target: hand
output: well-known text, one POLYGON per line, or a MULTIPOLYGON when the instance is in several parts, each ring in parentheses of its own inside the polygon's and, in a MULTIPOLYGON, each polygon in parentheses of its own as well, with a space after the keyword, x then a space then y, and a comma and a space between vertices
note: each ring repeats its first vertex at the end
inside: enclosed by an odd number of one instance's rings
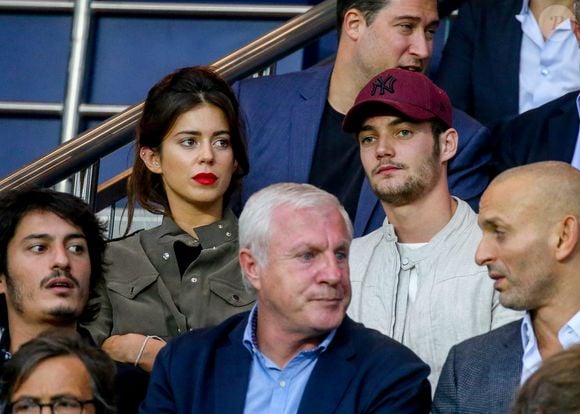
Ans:
MULTIPOLYGON (((114 335, 106 339, 102 345, 102 349, 113 359, 120 362, 134 364, 138 356, 140 350, 147 336, 139 334, 131 333, 122 335, 114 335)), ((152 369, 155 358, 160 350, 165 346, 165 342, 152 338, 150 338, 147 343, 140 359, 137 365, 149 373, 152 369)))

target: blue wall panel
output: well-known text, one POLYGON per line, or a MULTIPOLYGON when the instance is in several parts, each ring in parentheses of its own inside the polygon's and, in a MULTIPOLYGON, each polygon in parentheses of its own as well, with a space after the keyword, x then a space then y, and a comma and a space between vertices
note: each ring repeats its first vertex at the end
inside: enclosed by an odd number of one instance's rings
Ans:
MULTIPOLYGON (((174 19, 100 17, 96 25, 96 46, 93 58, 94 69, 89 95, 89 102, 97 103, 131 104, 144 99, 150 86, 166 74, 180 67, 212 63, 282 24, 280 21, 244 21, 200 19, 192 20, 172 18, 174 19)), ((297 61, 295 66, 298 70, 301 62, 297 61)))
POLYGON ((64 99, 69 49, 69 43, 72 19, 68 16, 50 15, 36 15, 0 14, 0 100, 40 101, 59 102, 64 99))
POLYGON ((0 177, 4 177, 14 170, 42 156, 58 145, 58 139, 60 128, 60 119, 14 118, 0 117, 0 177))
MULTIPOLYGON (((166 74, 180 67, 212 63, 283 24, 284 20, 268 19, 218 19, 187 17, 162 17, 97 14, 92 18, 91 37, 87 67, 86 85, 82 101, 86 103, 131 105, 144 99, 149 88, 166 74)), ((4 12, 0 14, 0 101, 62 102, 65 95, 72 15, 57 13, 26 13, 4 12)), ((0 178, 54 149, 59 143, 61 120, 56 117, 22 117, 3 115, 0 119, 0 178)), ((108 179, 125 169, 133 161, 130 145, 103 159, 100 174, 100 181, 108 179)), ((302 69, 303 54, 300 50, 277 64, 278 74, 302 69)), ((286 0, 282 4, 315 4, 317 0, 286 0)), ((275 0, 258 0, 251 3, 264 4, 281 4, 275 0)), ((91 128, 101 121, 86 120, 81 124, 91 128)), ((190 0, 177 0, 184 3, 190 0)))

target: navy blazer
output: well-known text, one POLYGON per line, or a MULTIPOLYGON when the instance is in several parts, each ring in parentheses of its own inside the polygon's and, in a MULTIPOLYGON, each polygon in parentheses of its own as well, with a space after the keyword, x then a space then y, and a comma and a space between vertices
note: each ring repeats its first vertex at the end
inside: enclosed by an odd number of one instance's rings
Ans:
POLYGON ((521 377, 523 352, 521 336, 521 319, 479 336, 472 338, 452 347, 443 368, 436 391, 433 403, 433 414, 505 414, 509 413, 516 396, 521 377))
POLYGON ((567 94, 562 97, 526 112, 508 121, 501 123, 493 130, 494 156, 491 165, 493 177, 506 169, 535 162, 552 160, 570 163, 573 157, 578 136, 580 124, 576 102, 580 91, 576 91, 567 94))
MULTIPOLYGON (((427 378, 430 369, 409 349, 376 331, 367 328, 345 317, 329 347, 320 355, 308 381, 298 410, 298 414, 428 413, 430 409, 430 388, 427 378)), ((157 356, 152 374, 146 399, 141 407, 140 414, 178 413, 229 414, 243 413, 252 362, 250 353, 243 343, 243 335, 249 312, 233 316, 216 327, 189 332, 172 340, 157 356)))
MULTIPOLYGON (((243 80, 232 85, 239 100, 245 123, 251 172, 243 181, 240 210, 251 194, 270 184, 281 182, 308 182, 320 125, 327 99, 332 64, 283 75, 243 80)), ((487 165, 491 157, 491 144, 488 130, 472 118, 460 111, 453 110, 453 125, 459 132, 459 144, 457 154, 448 165, 449 185, 452 194, 466 201, 477 211, 479 198, 489 182, 487 165)), ((369 233, 382 225, 386 214, 365 178, 361 190, 354 225, 356 237, 369 233)))
POLYGON ((465 2, 460 8, 458 16, 453 23, 434 79, 439 86, 447 92, 453 104, 477 119, 485 125, 490 126, 507 116, 519 114, 519 77, 520 55, 522 36, 521 24, 514 16, 520 12, 522 5, 522 0, 473 0, 465 2))

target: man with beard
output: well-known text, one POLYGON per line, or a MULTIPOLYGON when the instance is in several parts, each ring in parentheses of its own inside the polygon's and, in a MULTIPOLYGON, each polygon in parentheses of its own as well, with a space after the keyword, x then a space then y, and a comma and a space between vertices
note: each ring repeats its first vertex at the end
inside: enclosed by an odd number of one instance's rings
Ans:
MULTIPOLYGON (((93 344, 88 334, 79 324, 93 320, 99 309, 88 300, 96 294, 96 285, 102 277, 105 245, 102 226, 88 206, 80 198, 46 189, 11 190, 0 195, 0 375, 4 364, 23 344, 49 330, 65 333, 76 332, 88 343, 93 344)), ((146 386, 147 376, 132 365, 118 365, 117 386, 120 396, 119 411, 125 413, 137 412, 138 404, 143 397, 146 386)))
POLYGON ((483 235, 475 256, 478 263, 487 267, 502 305, 508 308, 527 311, 523 319, 466 341, 452 348, 444 365, 434 402, 434 413, 508 413, 518 389, 541 365, 542 361, 559 352, 580 343, 580 171, 564 162, 547 161, 510 169, 496 177, 481 198, 479 222, 483 235))
MULTIPOLYGON (((250 195, 269 184, 288 181, 310 183, 335 195, 345 207, 354 224, 354 236, 361 236, 379 228, 384 219, 384 212, 364 177, 356 143, 341 128, 345 113, 351 108, 358 92, 369 80, 382 71, 391 68, 400 68, 416 72, 426 72, 432 54, 433 40, 439 22, 436 0, 337 0, 337 30, 339 39, 334 64, 316 66, 299 72, 244 80, 233 85, 245 120, 251 170, 244 180, 241 192, 241 204, 245 202, 250 195)), ((459 196, 476 208, 479 198, 489 181, 487 167, 491 154, 489 131, 478 122, 459 110, 453 110, 453 125, 461 134, 456 155, 449 164, 449 184, 452 194, 459 196)))
POLYGON ((361 160, 369 183, 380 200, 387 217, 380 228, 366 236, 353 241, 350 264, 353 298, 349 316, 400 341, 416 352, 433 369, 430 379, 435 387, 444 359, 452 345, 518 318, 518 314, 502 307, 484 268, 474 263, 474 256, 481 233, 477 226, 477 216, 466 202, 450 195, 447 179, 447 164, 457 151, 458 133, 452 126, 452 107, 446 94, 422 74, 398 69, 388 69, 375 77, 359 92, 354 105, 346 115, 343 127, 346 132, 355 133, 359 144, 361 160))
POLYGON ((2 360, 6 360, 23 344, 46 330, 55 329, 66 331, 78 331, 78 323, 90 320, 95 317, 99 309, 87 304, 97 282, 101 278, 105 245, 100 224, 87 205, 81 200, 74 196, 45 189, 32 189, 23 191, 16 190, 5 193, 0 198, 0 293, 3 334, 1 340, 2 360))

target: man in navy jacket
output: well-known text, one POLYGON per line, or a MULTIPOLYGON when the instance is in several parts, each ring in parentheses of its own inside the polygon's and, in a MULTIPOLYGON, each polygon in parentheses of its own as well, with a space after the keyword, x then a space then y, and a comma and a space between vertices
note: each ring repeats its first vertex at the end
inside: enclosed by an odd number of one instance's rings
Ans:
POLYGON ((250 197, 240 218, 240 262, 246 283, 256 291, 257 303, 251 312, 234 316, 216 327, 190 332, 172 341, 160 352, 155 363, 146 399, 140 413, 204 413, 299 414, 340 413, 344 414, 371 413, 428 413, 430 409, 430 387, 427 381, 429 368, 407 348, 391 339, 350 320, 345 314, 351 297, 348 257, 352 228, 348 215, 335 197, 311 185, 282 183, 267 187, 250 197))
MULTIPOLYGON (((334 65, 327 65, 285 75, 245 80, 234 85, 247 126, 247 137, 251 171, 244 181, 241 204, 254 192, 272 183, 289 181, 313 184, 336 195, 350 214, 357 237, 374 230, 381 225, 385 217, 382 207, 364 177, 356 142, 352 136, 343 132, 341 126, 344 115, 351 107, 357 94, 372 77, 387 69, 397 67, 414 71, 426 71, 432 52, 433 36, 438 24, 436 0, 387 0, 372 2, 357 0, 337 0, 337 21, 340 32, 338 49, 334 65)), ((490 158, 489 131, 462 111, 453 110, 454 127, 459 133, 460 139, 457 154, 449 165, 448 175, 451 192, 477 209, 479 198, 489 181, 486 166, 490 158)))

